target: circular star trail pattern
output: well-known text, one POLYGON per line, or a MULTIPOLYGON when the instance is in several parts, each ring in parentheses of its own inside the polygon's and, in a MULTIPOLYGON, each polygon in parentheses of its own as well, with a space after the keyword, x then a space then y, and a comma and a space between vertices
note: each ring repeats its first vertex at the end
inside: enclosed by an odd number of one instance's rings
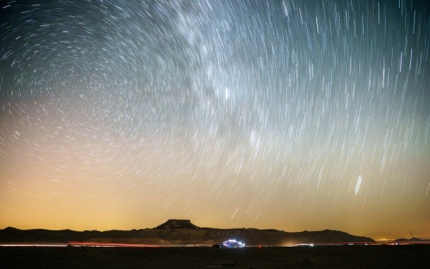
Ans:
POLYGON ((358 234, 379 237, 408 236, 411 229, 416 236, 429 237, 430 213, 430 13, 427 1, 217 1, 128 1, 98 0, 60 1, 1 1, 0 18, 0 225, 22 228, 123 229, 154 227, 169 218, 186 218, 201 226, 274 228, 289 231, 336 229, 358 234))

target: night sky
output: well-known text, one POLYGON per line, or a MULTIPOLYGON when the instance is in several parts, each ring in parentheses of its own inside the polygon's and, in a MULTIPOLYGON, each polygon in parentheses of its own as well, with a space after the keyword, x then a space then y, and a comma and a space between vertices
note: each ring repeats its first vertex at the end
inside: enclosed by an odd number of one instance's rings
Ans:
POLYGON ((335 229, 376 239, 407 237, 430 237, 430 6, 427 1, 383 0, 341 0, 337 1, 287 0, 260 1, 220 0, 171 1, 60 0, 56 1, 0 1, 0 227, 93 230, 153 228, 171 218, 188 219, 200 227, 233 228, 241 227, 272 228, 288 231, 335 229))

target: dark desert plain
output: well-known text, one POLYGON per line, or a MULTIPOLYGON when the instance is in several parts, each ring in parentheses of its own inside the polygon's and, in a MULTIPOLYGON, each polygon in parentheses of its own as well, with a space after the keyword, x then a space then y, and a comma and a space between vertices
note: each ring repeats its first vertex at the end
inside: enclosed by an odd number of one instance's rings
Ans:
POLYGON ((176 268, 180 269, 193 268, 230 268, 263 269, 314 268, 331 268, 376 269, 385 268, 389 269, 406 268, 429 268, 430 262, 430 245, 416 245, 394 246, 381 245, 377 246, 344 246, 304 247, 274 247, 260 248, 254 247, 235 249, 224 249, 204 247, 164 248, 94 248, 90 247, 68 248, 45 248, 41 247, 9 248, 0 247, 0 261, 3 268, 104 268, 108 269, 119 268, 176 268))
POLYGON ((429 268, 430 207, 430 3, 426 0, 32 0, 0 0, 0 268, 429 268), (210 247, 231 238, 245 242, 247 247, 234 249, 210 247))
POLYGON ((402 239, 384 243, 376 242, 370 238, 350 235, 343 232, 326 230, 317 232, 308 231, 296 233, 287 233, 279 230, 201 228, 193 224, 188 220, 170 220, 152 229, 125 231, 109 231, 103 232, 93 231, 77 232, 68 230, 60 231, 36 230, 24 231, 11 228, 0 231, 0 261, 3 268, 256 268, 427 268, 430 264, 430 240, 414 239, 402 239), (240 238, 254 244, 246 247, 234 248, 220 248, 219 244, 230 238, 240 238))

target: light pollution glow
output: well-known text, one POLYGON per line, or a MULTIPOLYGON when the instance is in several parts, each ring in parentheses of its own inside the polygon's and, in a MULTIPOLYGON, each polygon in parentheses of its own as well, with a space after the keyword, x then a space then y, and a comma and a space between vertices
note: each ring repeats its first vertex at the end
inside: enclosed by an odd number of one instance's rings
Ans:
POLYGON ((3 1, 0 12, 0 227, 90 230, 135 229, 154 227, 171 218, 189 219, 198 226, 224 228, 243 227, 272 228, 290 231, 334 229, 375 238, 410 237, 410 230, 418 237, 430 238, 430 70, 429 57, 430 35, 430 13, 427 1, 279 1, 137 1, 90 0, 49 2, 3 1))

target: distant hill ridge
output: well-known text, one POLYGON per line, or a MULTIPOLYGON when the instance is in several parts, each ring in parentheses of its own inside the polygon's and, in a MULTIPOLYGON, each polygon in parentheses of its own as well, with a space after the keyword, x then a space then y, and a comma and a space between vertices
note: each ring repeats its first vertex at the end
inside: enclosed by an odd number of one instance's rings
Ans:
POLYGON ((409 239, 402 238, 395 240, 395 242, 400 243, 408 242, 411 243, 415 242, 424 243, 430 242, 430 239, 424 239, 413 237, 409 239))
POLYGON ((269 229, 242 228, 230 229, 202 228, 195 225, 189 220, 169 219, 168 221, 152 229, 146 229, 123 231, 119 230, 103 231, 92 231, 52 230, 37 229, 31 230, 21 230, 10 227, 0 231, 0 243, 27 242, 59 242, 79 241, 113 243, 129 243, 169 245, 169 244, 182 245, 190 244, 209 245, 218 243, 230 238, 234 238, 243 241, 248 245, 256 245, 279 246, 310 243, 353 242, 374 242, 374 240, 368 237, 351 235, 345 232, 330 230, 297 232, 291 233, 279 230, 269 229))

